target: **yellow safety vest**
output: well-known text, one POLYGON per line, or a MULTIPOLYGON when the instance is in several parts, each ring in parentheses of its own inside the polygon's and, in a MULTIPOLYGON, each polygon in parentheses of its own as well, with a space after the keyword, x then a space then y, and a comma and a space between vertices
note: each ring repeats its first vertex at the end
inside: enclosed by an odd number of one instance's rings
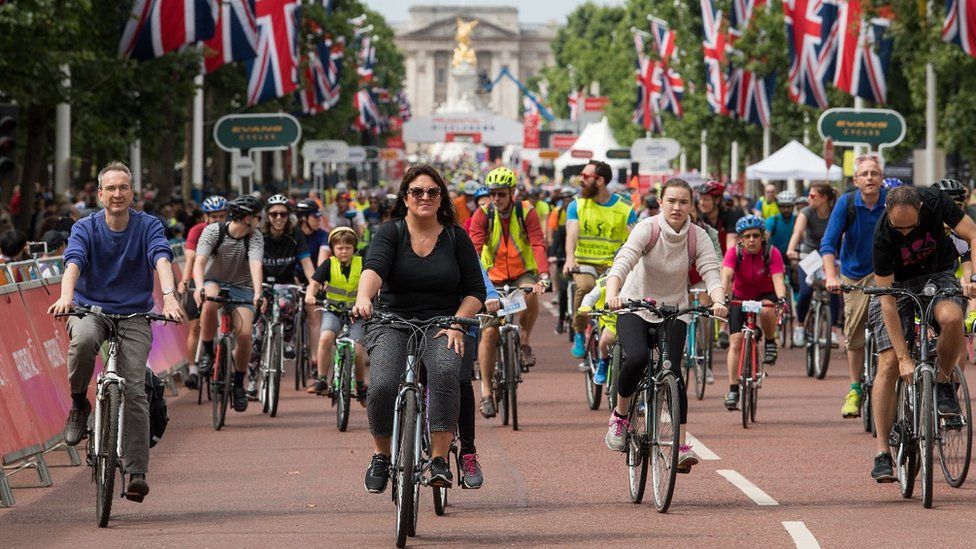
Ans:
POLYGON ((781 214, 778 204, 775 202, 767 203, 764 197, 761 212, 763 219, 768 219, 777 215, 781 214))
MULTIPOLYGON (((523 220, 518 219, 518 206, 514 203, 509 218, 509 238, 515 245, 523 265, 527 271, 537 272, 538 268, 528 237, 522 230, 525 221, 524 217, 527 208, 532 209, 529 205, 524 202, 521 204, 523 220)), ((499 248, 502 236, 502 219, 497 209, 491 208, 494 212, 494 217, 491 221, 491 233, 482 248, 481 255, 481 262, 486 270, 490 270, 495 264, 495 258, 499 248)), ((487 205, 481 208, 485 215, 489 215, 489 206, 487 205)))
POLYGON ((534 207, 540 220, 547 219, 551 211, 551 206, 543 200, 539 200, 535 203, 534 207))
POLYGON ((362 273, 362 266, 363 258, 360 256, 352 256, 350 271, 348 278, 342 273, 342 269, 341 262, 335 257, 330 257, 330 279, 325 288, 327 300, 335 304, 342 304, 350 306, 355 303, 359 281, 362 273))
POLYGON ((613 264, 613 260, 616 253, 625 242, 629 234, 628 227, 628 219, 632 212, 631 206, 623 200, 618 198, 612 206, 603 206, 591 199, 577 198, 577 215, 579 223, 579 236, 575 252, 575 256, 578 262, 588 264, 609 266, 613 264))

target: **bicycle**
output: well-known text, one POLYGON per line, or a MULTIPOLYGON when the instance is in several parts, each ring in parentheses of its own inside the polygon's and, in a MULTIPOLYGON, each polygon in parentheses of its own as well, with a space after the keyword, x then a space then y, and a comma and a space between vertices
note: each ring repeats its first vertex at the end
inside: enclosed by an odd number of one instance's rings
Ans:
POLYGON ((116 470, 120 473, 121 484, 125 487, 124 452, 123 438, 125 417, 125 394, 124 379, 118 374, 118 357, 121 338, 120 323, 143 318, 148 321, 179 322, 160 315, 149 313, 136 313, 125 315, 103 313, 101 306, 74 307, 71 313, 57 314, 56 317, 72 317, 82 318, 90 315, 104 320, 109 329, 107 340, 108 352, 104 368, 99 374, 96 381, 94 420, 88 430, 87 462, 92 468, 92 479, 96 484, 96 519, 99 527, 106 527, 110 519, 116 470))
MULTIPOLYGON (((697 400, 703 400, 705 389, 707 372, 712 370, 713 342, 711 335, 711 317, 707 315, 702 315, 696 312, 692 312, 687 332, 684 361, 686 390, 690 385, 692 369, 694 372, 695 391, 697 400)), ((694 288, 689 291, 692 295, 691 308, 701 307, 700 294, 706 293, 706 289, 694 288)))
MULTIPOLYGON (((829 365, 832 346, 832 325, 833 321, 830 310, 830 302, 831 296, 826 288, 824 279, 819 277, 820 271, 811 285, 813 292, 810 308, 807 313, 804 325, 804 330, 806 353, 806 370, 808 377, 814 377, 821 380, 825 378, 829 365)), ((841 289, 846 292, 860 290, 856 286, 842 285, 841 289)))
POLYGON ((514 430, 518 431, 518 411, 517 388, 522 379, 520 352, 520 329, 513 316, 527 308, 523 295, 534 290, 530 287, 510 286, 506 284, 499 291, 503 307, 496 314, 501 317, 501 324, 498 328, 499 334, 496 350, 496 360, 492 378, 492 393, 498 405, 498 411, 502 418, 502 422, 506 427, 510 422, 514 430))
POLYGON ((298 303, 301 310, 302 301, 296 301, 296 295, 303 287, 289 284, 264 283, 265 299, 271 306, 263 318, 264 336, 261 341, 260 362, 258 370, 258 397, 262 405, 262 411, 272 417, 276 417, 280 393, 280 381, 284 374, 284 315, 288 305, 298 303))
POLYGON ((356 379, 354 374, 355 364, 355 341, 349 337, 350 313, 348 308, 337 306, 324 300, 317 300, 316 305, 326 311, 333 313, 340 319, 342 326, 340 333, 336 335, 333 363, 332 388, 332 402, 337 408, 336 419, 337 427, 340 432, 346 432, 348 425, 352 395, 357 392, 356 379))
POLYGON ((401 548, 405 546, 407 537, 415 536, 418 514, 420 485, 428 482, 422 477, 430 462, 429 436, 426 408, 426 392, 421 380, 421 366, 419 358, 427 342, 426 330, 433 327, 463 331, 452 326, 479 327, 478 320, 448 316, 439 316, 424 320, 406 319, 391 313, 375 311, 371 322, 407 329, 411 332, 407 344, 406 368, 400 383, 394 409, 390 472, 393 487, 392 494, 393 501, 397 508, 396 529, 396 545, 401 548))
POLYGON ((311 366, 309 346, 308 343, 309 337, 304 300, 307 288, 301 287, 297 291, 297 300, 298 306, 295 314, 294 325, 295 329, 294 336, 294 343, 295 357, 294 361, 295 377, 295 389, 296 391, 307 386, 308 380, 311 375, 311 366))
MULTIPOLYGON (((599 408, 602 393, 606 395, 608 408, 611 412, 616 408, 617 397, 615 386, 615 382, 619 374, 620 365, 622 360, 622 349, 618 340, 610 349, 606 381, 602 386, 596 384, 592 381, 598 365, 599 355, 599 345, 600 335, 594 335, 592 339, 588 336, 586 349, 587 353, 584 357, 584 365, 588 368, 584 373, 585 377, 588 403, 589 409, 594 410, 599 408)), ((587 313, 591 318, 588 329, 592 330, 592 334, 599 334, 599 317, 606 315, 616 315, 616 311, 604 310, 595 310, 587 313)))
POLYGON ((864 365, 861 376, 862 397, 861 402, 861 413, 863 425, 865 432, 870 432, 873 436, 877 436, 876 428, 873 419, 873 384, 877 371, 878 354, 877 349, 877 342, 869 322, 865 322, 865 351, 864 365))
POLYGON ((792 338, 795 319, 793 311, 795 306, 793 302, 794 290, 791 282, 792 274, 796 269, 791 269, 789 264, 787 264, 787 272, 784 277, 784 282, 787 291, 786 295, 790 306, 779 309, 777 317, 777 339, 780 349, 788 349, 793 347, 793 342, 792 338))
POLYGON ((766 375, 765 366, 760 354, 759 342, 762 337, 762 330, 757 324, 757 318, 764 307, 776 307, 774 303, 767 301, 731 300, 730 306, 741 306, 742 310, 745 315, 744 324, 742 329, 743 339, 740 353, 738 374, 741 415, 743 428, 747 429, 750 422, 755 424, 758 401, 758 392, 766 375))
POLYGON ((577 286, 573 277, 574 274, 587 274, 592 276, 596 280, 599 276, 595 268, 588 265, 582 265, 570 270, 566 287, 567 299, 568 304, 565 322, 567 327, 568 342, 573 343, 575 333, 572 327, 574 314, 573 305, 577 286))
MULTIPOLYGON (((587 327, 585 338, 585 353, 583 359, 585 388, 588 406, 590 410, 597 410, 600 406, 603 390, 602 386, 594 382, 594 377, 598 368, 599 354, 599 345, 602 333, 598 320, 598 316, 589 315, 590 317, 587 327)), ((609 376, 605 385, 610 386, 609 376)))
POLYGON ((234 305, 252 305, 251 301, 229 299, 229 292, 222 288, 217 296, 203 296, 203 302, 210 301, 220 304, 218 332, 215 342, 215 352, 213 370, 208 384, 211 393, 210 398, 212 406, 212 425, 215 431, 219 431, 225 424, 227 407, 231 397, 235 367, 233 353, 235 338, 233 332, 233 320, 231 316, 234 305))

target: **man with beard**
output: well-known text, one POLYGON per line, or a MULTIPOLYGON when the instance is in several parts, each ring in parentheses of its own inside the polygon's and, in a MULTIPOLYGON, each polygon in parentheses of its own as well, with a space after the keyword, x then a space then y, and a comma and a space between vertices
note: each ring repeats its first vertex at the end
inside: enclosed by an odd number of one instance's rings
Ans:
MULTIPOLYGON (((578 311, 583 298, 594 288, 597 278, 612 266, 615 253, 625 242, 633 225, 637 222, 637 214, 619 195, 611 194, 606 187, 613 177, 613 171, 607 163, 591 159, 581 173, 581 195, 567 208, 566 235, 566 261, 562 270, 567 276, 572 274, 576 287, 572 311, 578 311)), ((587 316, 576 313, 572 322, 575 333, 572 353, 574 357, 581 358, 585 354, 583 333, 587 323, 587 316)))

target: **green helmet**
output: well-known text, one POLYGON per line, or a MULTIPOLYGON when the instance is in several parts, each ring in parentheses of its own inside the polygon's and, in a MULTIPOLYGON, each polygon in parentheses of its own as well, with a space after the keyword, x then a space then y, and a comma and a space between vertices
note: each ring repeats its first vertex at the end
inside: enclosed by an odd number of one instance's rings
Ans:
POLYGON ((515 188, 517 184, 517 178, 514 172, 510 169, 506 167, 500 167, 490 171, 485 180, 485 186, 490 189, 507 188, 515 188))

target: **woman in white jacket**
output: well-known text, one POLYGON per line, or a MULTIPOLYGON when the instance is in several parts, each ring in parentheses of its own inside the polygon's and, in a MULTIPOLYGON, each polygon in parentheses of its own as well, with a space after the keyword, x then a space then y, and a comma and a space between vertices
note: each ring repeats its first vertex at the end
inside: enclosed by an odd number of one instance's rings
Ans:
MULTIPOLYGON (((661 213, 638 223, 619 252, 607 276, 606 295, 608 307, 618 309, 629 299, 652 299, 659 305, 674 305, 683 308, 688 306, 689 269, 689 253, 688 238, 696 238, 694 266, 704 281, 713 303, 711 312, 720 317, 726 316, 725 293, 720 276, 721 265, 706 231, 690 222, 689 215, 693 202, 693 192, 689 184, 681 179, 673 178, 662 187, 661 213), (658 240, 647 250, 652 234, 652 224, 658 224, 658 240)), ((618 451, 626 450, 627 417, 630 401, 647 366, 650 351, 662 336, 667 337, 671 366, 679 385, 680 431, 681 445, 677 467, 679 472, 687 473, 698 461, 696 454, 684 443, 687 403, 681 370, 687 324, 678 318, 662 329, 661 319, 646 310, 634 313, 618 315, 617 326, 618 337, 625 354, 618 379, 616 408, 611 415, 606 441, 609 448, 618 451)))

